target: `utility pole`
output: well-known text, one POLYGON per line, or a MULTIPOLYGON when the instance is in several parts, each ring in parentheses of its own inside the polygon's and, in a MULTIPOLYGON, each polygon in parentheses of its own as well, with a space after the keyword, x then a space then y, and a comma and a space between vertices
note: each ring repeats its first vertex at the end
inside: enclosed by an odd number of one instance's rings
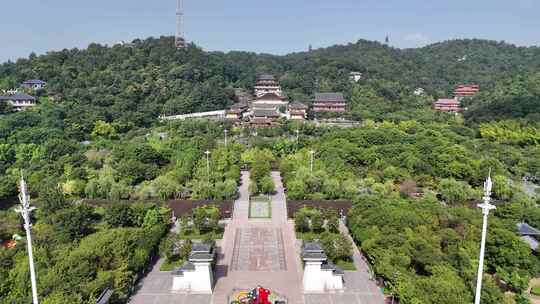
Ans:
POLYGON ((310 162, 310 171, 313 172, 313 168, 314 156, 315 152, 314 150, 310 150, 311 157, 310 162))
POLYGON ((300 130, 298 129, 295 130, 296 136, 296 150, 298 150, 299 142, 299 136, 300 130))
POLYGON ((212 153, 208 150, 204 152, 206 154, 207 170, 207 198, 210 198, 209 191, 210 193, 210 170, 209 155, 212 153))
POLYGON ((225 145, 227 148, 228 141, 227 143, 227 138, 228 130, 226 129, 224 130, 225 138, 225 145))
POLYGON ((23 176, 21 174, 20 187, 20 192, 19 199, 21 203, 21 207, 15 208, 16 213, 20 213, 24 221, 24 228, 26 232, 29 262, 31 282, 33 303, 38 304, 38 299, 36 279, 35 269, 34 265, 31 232, 31 224, 30 213, 37 208, 33 207, 30 207, 29 194, 28 196, 27 190, 26 183, 23 176))
POLYGON ((492 183, 491 178, 491 169, 489 175, 484 185, 484 191, 483 204, 479 204, 478 207, 482 209, 483 217, 483 221, 482 236, 480 252, 479 261, 476 292, 475 299, 475 304, 480 304, 481 296, 483 273, 484 258, 485 252, 485 247, 487 232, 488 216, 490 211, 496 209, 495 205, 490 204, 491 198, 492 183))

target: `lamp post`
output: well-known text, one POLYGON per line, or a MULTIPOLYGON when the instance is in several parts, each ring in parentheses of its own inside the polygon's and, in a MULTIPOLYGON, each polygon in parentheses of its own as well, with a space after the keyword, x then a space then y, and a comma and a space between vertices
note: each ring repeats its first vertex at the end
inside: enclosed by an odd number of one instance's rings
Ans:
POLYGON ((298 129, 295 130, 296 136, 296 150, 298 150, 299 140, 299 136, 300 130, 298 129))
POLYGON ((478 207, 482 209, 483 217, 482 237, 481 244, 478 270, 476 291, 474 304, 480 304, 482 287, 483 271, 486 238, 487 234, 487 230, 488 216, 490 211, 496 209, 495 205, 490 204, 491 197, 492 183, 490 175, 491 175, 491 171, 484 185, 484 191, 483 204, 479 204, 478 207))
POLYGON ((33 256, 32 244, 31 231, 31 224, 30 213, 37 208, 31 207, 30 204, 26 184, 23 177, 21 175, 20 186, 20 192, 19 199, 21 203, 21 207, 15 208, 16 213, 20 213, 24 221, 24 228, 26 232, 29 262, 31 282, 33 303, 38 304, 38 299, 36 279, 35 269, 34 265, 33 256))
POLYGON ((225 141, 224 141, 226 148, 228 143, 227 141, 227 138, 228 130, 226 129, 224 130, 225 138, 224 137, 225 141))
POLYGON ((210 183, 210 170, 209 155, 212 153, 208 150, 204 152, 206 154, 207 170, 207 196, 209 199, 210 183))
POLYGON ((311 159, 310 160, 310 171, 313 172, 313 168, 314 156, 315 152, 314 150, 310 150, 311 159))

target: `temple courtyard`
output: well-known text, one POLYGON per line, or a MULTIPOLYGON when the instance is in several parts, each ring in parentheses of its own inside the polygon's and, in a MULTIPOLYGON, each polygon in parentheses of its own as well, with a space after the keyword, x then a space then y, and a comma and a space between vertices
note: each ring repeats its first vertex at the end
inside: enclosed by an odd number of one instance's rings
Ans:
MULTIPOLYGON (((369 274, 369 270, 358 249, 354 247, 354 261, 357 271, 344 271, 344 290, 332 293, 304 294, 302 285, 303 269, 301 257, 301 241, 296 239, 294 229, 294 221, 287 219, 286 200, 279 172, 272 173, 277 192, 266 202, 249 202, 249 172, 242 172, 242 184, 239 190, 241 196, 236 200, 233 217, 227 224, 223 238, 217 242, 217 260, 214 276, 215 283, 213 293, 209 295, 178 293, 171 292, 172 280, 171 272, 159 272, 160 260, 153 269, 138 285, 134 295, 129 303, 134 304, 156 304, 160 303, 226 304, 235 290, 242 290, 254 288, 260 285, 282 296, 290 304, 380 304, 384 303, 383 295, 369 274)), ((340 229, 348 235, 347 228, 342 224, 340 229)))

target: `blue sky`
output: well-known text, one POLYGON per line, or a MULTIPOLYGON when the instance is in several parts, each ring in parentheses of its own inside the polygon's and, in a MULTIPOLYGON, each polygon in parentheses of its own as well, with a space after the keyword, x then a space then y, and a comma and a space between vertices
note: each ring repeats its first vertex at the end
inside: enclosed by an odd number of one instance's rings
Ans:
MULTIPOLYGON (((310 44, 315 48, 352 42, 362 38, 382 41, 388 33, 392 45, 398 47, 415 47, 447 39, 475 37, 506 41, 520 45, 540 45, 540 35, 539 0, 317 0, 185 0, 185 37, 208 50, 245 50, 278 54, 306 50, 310 44)), ((0 6, 0 62, 26 56, 33 51, 40 54, 50 50, 60 50, 64 48, 85 47, 91 42, 107 44, 152 36, 173 35, 175 31, 175 16, 176 0, 3 0, 0 6)))

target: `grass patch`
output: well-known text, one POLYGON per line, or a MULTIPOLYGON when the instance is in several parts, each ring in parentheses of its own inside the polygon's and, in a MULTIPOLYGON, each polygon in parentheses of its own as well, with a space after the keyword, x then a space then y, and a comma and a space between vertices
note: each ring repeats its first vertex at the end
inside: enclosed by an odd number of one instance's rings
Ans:
POLYGON ((183 265, 184 261, 183 260, 179 260, 177 261, 166 261, 161 265, 160 270, 161 271, 171 271, 183 265))
POLYGON ((533 288, 532 286, 530 293, 535 296, 540 296, 540 286, 534 286, 533 288))
POLYGON ((178 238, 182 240, 215 240, 222 239, 224 234, 224 229, 223 227, 219 227, 217 231, 207 232, 202 234, 198 231, 194 229, 194 230, 190 231, 189 233, 183 232, 178 233, 178 238))
MULTIPOLYGON (((296 238, 300 240, 311 240, 320 239, 320 236, 323 231, 324 233, 324 229, 322 232, 311 232, 313 231, 307 232, 300 232, 296 231, 296 238)), ((339 235, 339 233, 332 233, 332 235, 339 235)))
POLYGON ((251 197, 250 200, 249 205, 248 216, 249 218, 260 219, 270 219, 272 216, 271 200, 269 197, 265 196, 258 196, 254 197, 251 197), (255 209, 255 206, 259 206, 259 208, 262 206, 267 206, 262 208, 267 212, 261 212, 261 210, 259 210, 255 209))
POLYGON ((339 267, 345 271, 355 271, 357 270, 355 266, 353 261, 348 261, 338 260, 335 264, 339 267))

